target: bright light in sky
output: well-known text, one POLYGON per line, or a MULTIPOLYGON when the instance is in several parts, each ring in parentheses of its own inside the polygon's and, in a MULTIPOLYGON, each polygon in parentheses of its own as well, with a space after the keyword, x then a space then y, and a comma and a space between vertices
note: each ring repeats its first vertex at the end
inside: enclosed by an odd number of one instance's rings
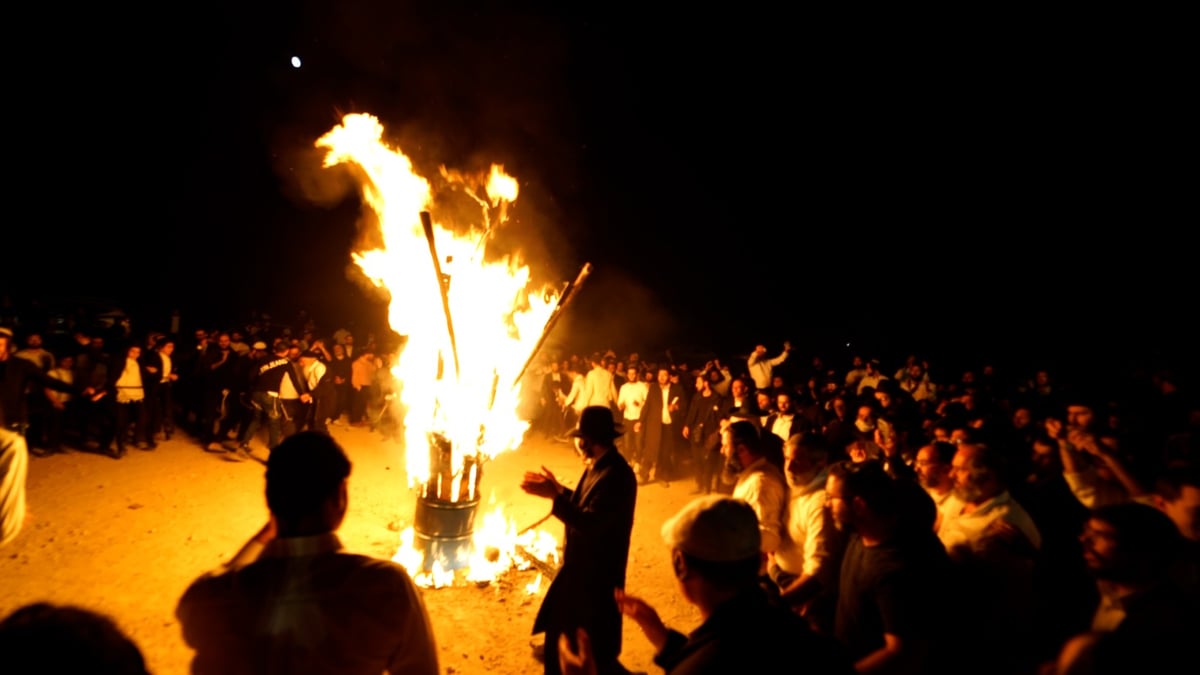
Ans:
POLYGON ((292 66, 297 69, 301 67, 301 59, 297 56, 292 56, 290 61, 292 66))

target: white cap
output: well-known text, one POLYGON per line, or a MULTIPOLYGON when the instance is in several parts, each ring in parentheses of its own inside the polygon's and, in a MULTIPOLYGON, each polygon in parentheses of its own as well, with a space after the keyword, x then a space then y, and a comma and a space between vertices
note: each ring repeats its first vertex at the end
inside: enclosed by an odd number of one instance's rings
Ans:
POLYGON ((696 498, 663 524, 662 535, 666 544, 698 559, 716 562, 726 562, 743 560, 757 556, 761 551, 761 535, 756 513, 746 501, 722 495, 709 495, 696 498))

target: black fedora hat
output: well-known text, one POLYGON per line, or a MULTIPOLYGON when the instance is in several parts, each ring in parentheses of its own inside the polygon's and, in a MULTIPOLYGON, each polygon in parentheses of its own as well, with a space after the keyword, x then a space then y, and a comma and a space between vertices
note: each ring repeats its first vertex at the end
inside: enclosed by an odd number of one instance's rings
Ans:
POLYGON ((601 440, 612 440, 622 435, 622 430, 615 424, 611 409, 604 406, 589 406, 582 411, 577 427, 567 435, 574 437, 586 437, 601 440))

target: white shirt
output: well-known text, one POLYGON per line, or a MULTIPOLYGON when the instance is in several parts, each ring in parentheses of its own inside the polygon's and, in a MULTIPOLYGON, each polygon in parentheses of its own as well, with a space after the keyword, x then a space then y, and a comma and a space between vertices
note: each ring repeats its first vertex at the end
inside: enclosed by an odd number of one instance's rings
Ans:
POLYGON ((763 552, 774 552, 779 548, 787 497, 787 488, 786 481, 780 470, 764 458, 760 458, 740 472, 732 496, 747 502, 754 510, 758 517, 763 552))
POLYGON ((1072 493, 1081 504, 1088 509, 1092 509, 1107 505, 1129 501, 1129 494, 1118 482, 1102 479, 1091 466, 1079 472, 1068 472, 1064 471, 1063 476, 1072 493))
POLYGON ((172 371, 172 364, 171 357, 163 352, 159 352, 163 366, 162 367, 161 378, 160 382, 165 383, 169 381, 169 377, 172 371))
POLYGON ((979 550, 984 542, 993 532, 990 528, 998 521, 1002 521, 1011 526, 1023 535, 1034 549, 1041 549, 1041 536, 1031 517, 1021 505, 1013 499, 1008 491, 1004 491, 976 508, 972 513, 965 513, 965 504, 954 512, 944 512, 937 534, 948 552, 957 546, 965 546, 973 550, 979 550))
POLYGON ((830 531, 826 529, 830 525, 825 507, 825 487, 828 474, 828 469, 822 471, 802 488, 791 488, 787 508, 784 535, 775 554, 775 562, 785 571, 805 577, 832 574, 838 561, 834 560, 830 539, 830 531))
POLYGON ((881 382, 889 379, 888 377, 880 373, 877 372, 873 375, 865 374, 858 382, 856 390, 857 394, 861 395, 866 387, 877 389, 881 382))
POLYGON ((586 374, 585 383, 584 407, 593 406, 610 407, 616 398, 616 392, 612 374, 603 367, 594 367, 586 374))
MULTIPOLYGON (((299 394, 292 382, 292 379, 285 374, 281 379, 279 390, 279 398, 282 400, 290 400, 299 399, 299 394)), ((293 364, 288 366, 294 368, 293 364)))
POLYGON ((785 361, 789 352, 785 350, 781 354, 774 358, 768 359, 761 356, 756 352, 750 355, 747 362, 748 367, 748 371, 754 381, 756 388, 761 389, 766 389, 770 387, 771 383, 773 367, 785 361))
POLYGON ((776 417, 772 426, 771 432, 784 441, 788 441, 788 436, 792 427, 792 422, 794 418, 794 413, 785 415, 781 414, 776 417))
MULTIPOLYGON (((74 373, 70 368, 56 367, 48 372, 48 376, 54 379, 70 384, 74 384, 74 373)), ((70 401, 73 396, 69 393, 46 388, 46 394, 50 400, 64 404, 70 401)))
POLYGON ((649 387, 648 383, 637 381, 630 381, 621 386, 618 396, 618 407, 622 409, 624 419, 634 421, 640 419, 642 409, 645 404, 648 395, 649 387))
POLYGON ((581 413, 586 406, 585 389, 585 381, 583 376, 576 374, 572 379, 572 387, 565 400, 564 404, 572 407, 577 413, 581 413))
POLYGON ((136 360, 127 358, 125 367, 121 375, 115 384, 118 403, 129 403, 144 400, 144 391, 141 376, 140 366, 136 360))
POLYGON ((960 513, 965 505, 962 501, 955 497, 952 490, 948 490, 940 495, 936 494, 927 488, 922 487, 934 502, 937 509, 937 518, 935 524, 935 531, 939 528, 947 513, 955 514, 960 513))
POLYGON ((310 390, 315 390, 318 384, 325 375, 327 368, 320 360, 314 359, 310 365, 304 370, 307 384, 310 390))
POLYGON ((663 402, 662 409, 662 422, 664 425, 668 425, 672 423, 672 419, 670 409, 671 405, 676 402, 669 400, 670 385, 663 386, 659 385, 662 391, 662 398, 663 402))

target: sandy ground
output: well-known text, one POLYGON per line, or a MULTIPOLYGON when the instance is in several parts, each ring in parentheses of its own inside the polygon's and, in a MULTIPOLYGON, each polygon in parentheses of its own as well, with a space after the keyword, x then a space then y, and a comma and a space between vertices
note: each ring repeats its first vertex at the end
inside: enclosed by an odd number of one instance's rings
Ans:
MULTIPOLYGON (((173 610, 182 592, 196 576, 225 562, 266 520, 262 463, 236 463, 206 452, 188 438, 177 437, 148 452, 132 448, 122 461, 83 451, 43 458, 31 457, 28 484, 29 517, 21 534, 0 552, 0 616, 30 602, 45 601, 87 607, 110 615, 141 647, 153 674, 187 673, 192 653, 183 641, 173 610)), ((526 589, 538 572, 514 569, 486 586, 464 585, 423 591, 435 630, 444 673, 537 673, 541 667, 530 655, 531 626, 547 584, 532 595, 526 589)), ((411 524, 417 500, 407 485, 402 446, 366 429, 335 427, 333 432, 353 460, 349 514, 339 534, 348 550, 390 559, 399 546, 400 532, 411 524)), ((626 587, 656 605, 666 624, 686 630, 698 624, 698 613, 679 596, 659 530, 662 521, 689 500, 690 482, 640 487, 626 587)), ((569 486, 576 482, 583 468, 570 446, 531 435, 523 446, 486 463, 480 516, 498 504, 519 528, 533 523, 549 512, 549 501, 525 495, 518 487, 523 471, 545 465, 569 486)), ((652 650, 638 628, 626 620, 622 662, 635 671, 662 672, 652 664, 652 650)), ((562 525, 553 518, 541 527, 561 541, 562 525)), ((266 457, 261 444, 254 453, 266 457)))

